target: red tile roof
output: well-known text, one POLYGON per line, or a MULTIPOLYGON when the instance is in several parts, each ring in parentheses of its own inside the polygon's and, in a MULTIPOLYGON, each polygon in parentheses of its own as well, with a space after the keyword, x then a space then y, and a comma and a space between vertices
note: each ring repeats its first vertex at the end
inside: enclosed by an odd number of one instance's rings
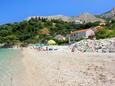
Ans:
POLYGON ((77 32, 85 32, 90 29, 81 29, 83 30, 78 30, 71 33, 72 34, 73 34, 77 32))
MULTIPOLYGON (((80 29, 82 30, 78 30, 70 33, 73 34, 77 32, 85 32, 90 29, 80 29)), ((99 29, 105 28, 102 26, 97 26, 94 28, 99 29)))
POLYGON ((99 29, 105 28, 102 26, 97 26, 94 28, 99 29))

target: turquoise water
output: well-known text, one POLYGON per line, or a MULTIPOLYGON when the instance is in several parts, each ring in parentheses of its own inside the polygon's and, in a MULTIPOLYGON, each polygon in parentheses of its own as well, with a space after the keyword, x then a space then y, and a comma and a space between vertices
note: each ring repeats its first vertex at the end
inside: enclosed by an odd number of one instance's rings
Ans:
POLYGON ((13 49, 0 49, 0 66, 4 64, 8 61, 14 58, 18 58, 17 57, 19 53, 19 50, 13 49))
POLYGON ((17 59, 19 58, 21 53, 20 54, 20 50, 14 49, 0 49, 0 86, 2 86, 3 81, 5 83, 6 80, 9 84, 10 82, 10 77, 12 76, 12 72, 13 74, 16 70, 16 66, 18 62, 16 61, 20 61, 17 59))
POLYGON ((13 49, 0 49, 0 59, 2 59, 12 57, 16 55, 17 54, 19 50, 13 49))

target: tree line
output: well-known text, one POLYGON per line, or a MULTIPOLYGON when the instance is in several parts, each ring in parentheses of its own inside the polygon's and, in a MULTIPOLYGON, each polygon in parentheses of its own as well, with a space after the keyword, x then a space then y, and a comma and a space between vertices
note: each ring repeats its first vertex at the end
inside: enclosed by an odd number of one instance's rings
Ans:
MULTIPOLYGON (((26 20, 19 22, 9 23, 1 25, 0 26, 0 43, 11 44, 13 45, 18 44, 24 44, 41 43, 47 43, 47 40, 52 39, 54 39, 55 36, 59 34, 66 36, 68 33, 69 35, 71 31, 75 31, 77 28, 77 30, 81 29, 85 29, 90 28, 90 27, 99 25, 99 22, 91 23, 81 24, 77 24, 74 22, 67 22, 63 21, 60 19, 53 19, 49 20, 46 18, 39 18, 35 17, 37 18, 32 18, 28 20, 26 20)), ((106 27, 112 27, 112 30, 115 26, 115 22, 113 20, 111 23, 112 26, 106 25, 106 27)))

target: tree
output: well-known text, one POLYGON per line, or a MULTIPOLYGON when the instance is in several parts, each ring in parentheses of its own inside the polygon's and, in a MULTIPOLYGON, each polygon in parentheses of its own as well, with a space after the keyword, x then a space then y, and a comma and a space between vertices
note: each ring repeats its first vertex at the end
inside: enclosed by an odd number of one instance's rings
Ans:
POLYGON ((11 35, 4 37, 4 42, 7 44, 15 44, 19 42, 18 38, 14 35, 11 35))
POLYGON ((108 38, 112 36, 110 31, 109 33, 108 30, 109 29, 104 28, 99 30, 96 32, 96 39, 101 39, 108 38))

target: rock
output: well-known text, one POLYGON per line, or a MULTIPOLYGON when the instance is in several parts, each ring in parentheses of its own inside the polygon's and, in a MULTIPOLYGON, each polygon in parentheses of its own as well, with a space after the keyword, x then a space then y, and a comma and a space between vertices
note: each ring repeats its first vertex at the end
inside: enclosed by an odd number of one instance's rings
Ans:
POLYGON ((74 44, 75 46, 78 50, 82 50, 82 51, 86 50, 86 52, 96 52, 103 53, 101 52, 106 53, 111 53, 115 52, 115 38, 111 38, 109 39, 105 39, 95 40, 91 40, 87 39, 89 40, 84 40, 77 42, 74 44))

